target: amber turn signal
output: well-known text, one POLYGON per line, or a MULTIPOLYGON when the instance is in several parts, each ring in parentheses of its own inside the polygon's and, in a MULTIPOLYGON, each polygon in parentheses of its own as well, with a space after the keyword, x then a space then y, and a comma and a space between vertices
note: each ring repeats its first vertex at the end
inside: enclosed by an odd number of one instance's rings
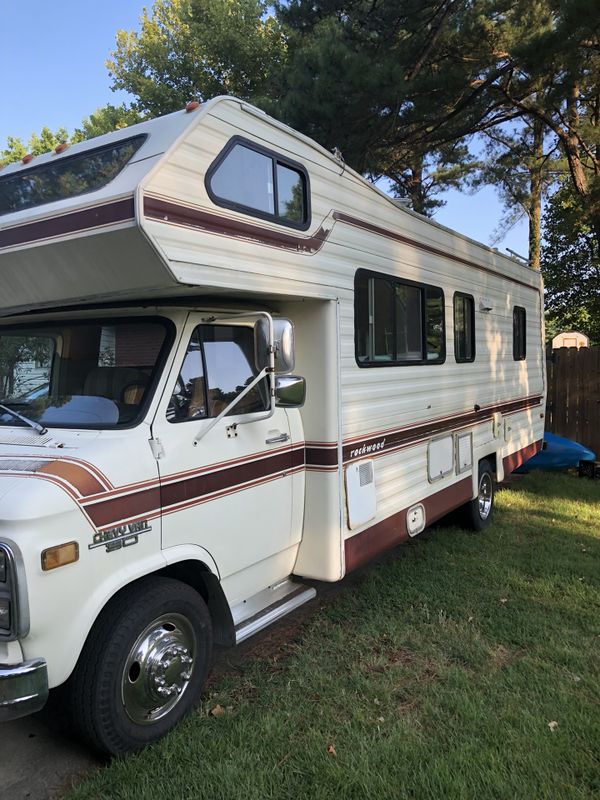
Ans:
POLYGON ((42 570, 47 571, 78 561, 79 557, 79 546, 77 542, 73 541, 43 550, 41 556, 41 562, 42 570))

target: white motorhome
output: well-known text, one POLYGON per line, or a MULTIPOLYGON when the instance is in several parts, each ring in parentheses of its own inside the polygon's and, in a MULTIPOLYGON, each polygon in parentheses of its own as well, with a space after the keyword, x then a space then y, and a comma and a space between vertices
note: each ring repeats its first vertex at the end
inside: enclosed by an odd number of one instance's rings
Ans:
POLYGON ((458 507, 476 530, 490 522, 495 484, 540 448, 544 426, 545 381, 542 333, 542 286, 538 272, 400 207, 320 146, 242 101, 224 97, 5 168, 0 176, 0 367, 6 393, 0 404, 0 720, 38 711, 51 688, 67 682, 69 701, 82 732, 93 745, 112 754, 137 749, 164 734, 197 701, 209 666, 212 641, 233 645, 314 596, 313 581, 334 581, 458 507), (34 365, 40 384, 23 392, 13 379, 23 364, 34 365))

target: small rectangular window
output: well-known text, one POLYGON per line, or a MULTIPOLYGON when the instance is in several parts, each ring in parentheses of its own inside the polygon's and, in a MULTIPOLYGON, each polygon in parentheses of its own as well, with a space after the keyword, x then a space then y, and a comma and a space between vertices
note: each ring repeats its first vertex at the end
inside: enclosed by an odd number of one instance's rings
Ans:
POLYGON ((455 359, 457 363, 466 362, 473 362, 475 358, 475 323, 474 300, 472 296, 456 292, 454 296, 454 339, 455 359))
POLYGON ((515 306, 513 309, 513 360, 526 360, 526 310, 522 307, 515 306))
POLYGON ((445 357, 444 297, 441 289, 396 279, 391 276, 386 276, 359 270, 355 277, 355 336, 356 358, 360 366, 404 365, 430 363, 442 363, 445 357))
POLYGON ((308 174, 302 165, 289 161, 285 157, 235 136, 207 171, 206 188, 211 198, 216 204, 305 230, 309 224, 309 205, 308 174))

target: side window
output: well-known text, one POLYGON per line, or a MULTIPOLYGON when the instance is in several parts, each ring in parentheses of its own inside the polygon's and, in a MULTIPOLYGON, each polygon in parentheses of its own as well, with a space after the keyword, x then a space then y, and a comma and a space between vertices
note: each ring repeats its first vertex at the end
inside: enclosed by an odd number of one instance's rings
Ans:
POLYGON ((167 419, 171 422, 179 422, 192 419, 201 419, 207 416, 206 401, 206 391, 202 353, 199 332, 199 328, 196 328, 192 335, 186 354, 167 409, 167 419))
POLYGON ((301 229, 307 229, 309 222, 309 208, 308 175, 304 167, 259 146, 236 138, 231 142, 208 170, 206 180, 207 191, 215 203, 301 229))
POLYGON ((457 363, 466 362, 473 362, 475 358, 475 320, 474 301, 473 296, 457 292, 454 296, 454 341, 455 359, 457 363))
MULTIPOLYGON (((215 326, 197 326, 193 334, 167 410, 167 418, 172 422, 218 416, 225 408, 258 374, 254 364, 254 332, 250 327, 221 325, 215 326)), ((266 381, 263 381, 242 398, 229 414, 234 415, 268 410, 268 393, 266 381)))
POLYGON ((433 363, 442 363, 445 357, 444 296, 440 288, 401 281, 389 276, 382 276, 359 270, 355 277, 355 343, 357 363, 361 366, 403 365, 433 363))
POLYGON ((513 309, 513 360, 525 360, 526 356, 526 310, 522 307, 515 306, 513 309))

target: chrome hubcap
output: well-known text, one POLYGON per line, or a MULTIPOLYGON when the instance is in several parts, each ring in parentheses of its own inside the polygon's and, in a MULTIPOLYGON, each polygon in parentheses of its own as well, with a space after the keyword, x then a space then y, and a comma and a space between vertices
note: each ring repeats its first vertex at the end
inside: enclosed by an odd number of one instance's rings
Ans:
POLYGON ((122 676, 122 703, 128 716, 134 723, 147 724, 155 722, 170 712, 181 699, 191 679, 197 647, 197 640, 192 626, 185 616, 173 613, 161 616, 150 623, 139 636, 127 657, 122 676))
POLYGON ((493 490, 491 477, 487 472, 481 476, 479 483, 478 500, 479 515, 482 520, 487 519, 491 511, 492 505, 492 494, 493 490))

